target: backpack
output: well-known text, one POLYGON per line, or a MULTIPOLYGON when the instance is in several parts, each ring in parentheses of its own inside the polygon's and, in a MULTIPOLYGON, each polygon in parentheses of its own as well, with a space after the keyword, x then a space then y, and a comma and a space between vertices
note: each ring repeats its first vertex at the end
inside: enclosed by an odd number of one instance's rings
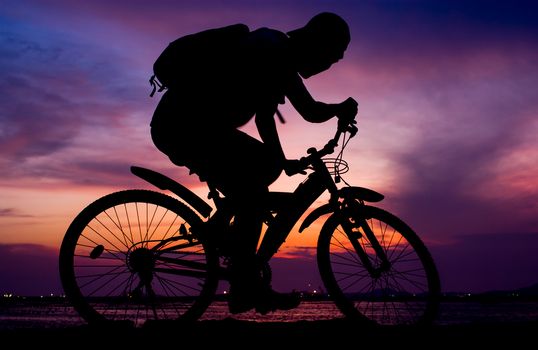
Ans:
POLYGON ((153 68, 154 75, 150 79, 150 83, 153 88, 150 96, 153 96, 158 88, 160 92, 167 88, 179 88, 196 82, 201 79, 211 76, 211 73, 218 71, 219 64, 225 64, 227 59, 230 59, 229 54, 234 51, 234 46, 247 36, 250 31, 248 26, 244 24, 235 24, 233 25, 211 29, 181 37, 170 43, 159 56, 154 63, 153 68))

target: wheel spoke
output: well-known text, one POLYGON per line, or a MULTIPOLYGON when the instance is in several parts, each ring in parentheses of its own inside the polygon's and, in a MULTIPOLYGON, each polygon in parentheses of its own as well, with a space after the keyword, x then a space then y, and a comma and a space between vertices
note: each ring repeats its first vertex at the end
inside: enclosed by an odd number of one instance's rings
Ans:
POLYGON ((366 221, 384 253, 385 258, 378 254, 369 238, 363 231, 357 241, 365 253, 363 260, 367 258, 369 262, 367 267, 358 257, 348 236, 342 233, 337 216, 330 217, 322 231, 318 245, 318 254, 321 254, 320 271, 329 294, 333 296, 338 307, 348 316, 360 315, 380 324, 413 324, 425 321, 432 321, 438 308, 438 296, 440 292, 439 279, 434 263, 422 242, 410 228, 391 214, 375 207, 363 206, 368 212, 366 221))
POLYGON ((190 227, 201 223, 200 217, 184 204, 171 197, 155 192, 143 190, 130 190, 110 194, 99 199, 85 208, 71 224, 64 238, 60 253, 60 269, 62 282, 66 295, 81 315, 89 322, 98 322, 103 319, 109 320, 128 321, 138 326, 151 319, 196 319, 204 312, 217 288, 218 258, 214 250, 209 251, 205 245, 179 232, 188 232, 190 227))

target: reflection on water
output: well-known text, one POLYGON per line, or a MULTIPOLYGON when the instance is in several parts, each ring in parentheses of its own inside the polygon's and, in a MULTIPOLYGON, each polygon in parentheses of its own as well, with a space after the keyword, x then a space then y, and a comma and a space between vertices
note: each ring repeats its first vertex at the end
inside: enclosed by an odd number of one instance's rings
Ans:
MULTIPOLYGON (((34 301, 30 302, 22 300, 15 302, 0 302, 0 329, 32 328, 36 327, 45 328, 70 327, 86 324, 67 302, 34 301)), ((538 302, 507 302, 491 303, 469 302, 445 302, 441 304, 441 310, 436 324, 444 325, 480 322, 515 322, 538 321, 538 302)), ((235 319, 262 322, 285 322, 325 320, 344 317, 331 301, 304 301, 297 309, 286 311, 279 311, 266 315, 257 314, 253 311, 237 315, 230 315, 226 302, 214 302, 203 315, 202 320, 215 320, 233 317, 235 319)))

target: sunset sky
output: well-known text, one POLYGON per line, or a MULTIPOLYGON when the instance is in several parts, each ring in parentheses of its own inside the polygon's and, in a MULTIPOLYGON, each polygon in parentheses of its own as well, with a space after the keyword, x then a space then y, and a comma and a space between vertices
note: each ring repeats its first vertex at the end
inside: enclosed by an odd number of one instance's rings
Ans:
MULTIPOLYGON (((358 136, 351 141, 344 156, 352 169, 343 177, 351 184, 371 188, 387 196, 379 206, 396 214, 414 228, 430 249, 438 265, 444 291, 481 291, 524 287, 538 283, 538 63, 538 3, 531 1, 364 1, 356 0, 216 1, 171 1, 123 0, 61 1, 1 0, 0 13, 0 293, 30 294, 61 293, 57 268, 58 251, 63 235, 75 215, 93 200, 112 191, 129 188, 151 188, 128 171, 132 164, 156 169, 182 182, 205 199, 207 192, 204 184, 173 164, 151 144, 149 122, 160 95, 149 98, 153 62, 168 43, 182 35, 214 27, 241 22, 253 29, 265 27, 286 31, 301 27, 315 14, 328 10, 342 16, 350 25, 352 40, 343 60, 325 72, 304 81, 314 97, 323 102, 340 102, 351 96, 359 102, 358 136)), ((313 259, 317 225, 303 234, 293 233, 274 263, 275 287, 303 289, 320 283, 313 259)), ((335 131, 335 121, 313 125, 303 120, 288 103, 280 108, 288 123, 278 125, 287 158, 299 158, 309 146, 322 146, 335 131)), ((282 176, 271 189, 290 190, 304 178, 282 176)), ((252 123, 243 129, 257 137, 252 123)))

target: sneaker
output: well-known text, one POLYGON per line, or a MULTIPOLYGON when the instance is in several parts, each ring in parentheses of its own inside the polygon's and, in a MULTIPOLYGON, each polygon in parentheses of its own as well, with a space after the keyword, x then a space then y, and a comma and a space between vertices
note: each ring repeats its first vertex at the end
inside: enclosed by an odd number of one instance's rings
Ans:
POLYGON ((255 306, 255 302, 252 300, 236 297, 234 294, 230 293, 229 295, 228 304, 228 308, 230 313, 233 314, 237 314, 246 312, 252 310, 255 306))
POLYGON ((230 291, 228 295, 228 306, 230 313, 235 314, 242 313, 250 310, 254 308, 256 303, 256 299, 258 294, 258 290, 255 286, 255 284, 249 284, 244 282, 242 283, 236 283, 231 285, 230 291))
POLYGON ((271 289, 259 295, 257 300, 255 306, 256 311, 263 315, 278 310, 290 310, 296 308, 300 305, 300 295, 297 293, 292 293, 288 294, 282 293, 277 292, 271 289))

